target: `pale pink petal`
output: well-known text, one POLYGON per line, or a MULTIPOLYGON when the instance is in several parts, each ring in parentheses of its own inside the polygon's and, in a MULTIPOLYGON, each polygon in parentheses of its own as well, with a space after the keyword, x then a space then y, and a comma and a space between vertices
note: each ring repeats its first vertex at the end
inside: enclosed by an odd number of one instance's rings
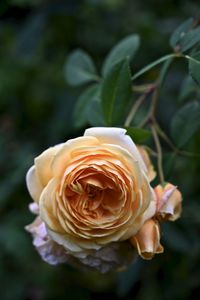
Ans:
POLYGON ((29 210, 34 214, 38 215, 39 213, 39 207, 37 203, 35 202, 31 203, 29 205, 29 210))

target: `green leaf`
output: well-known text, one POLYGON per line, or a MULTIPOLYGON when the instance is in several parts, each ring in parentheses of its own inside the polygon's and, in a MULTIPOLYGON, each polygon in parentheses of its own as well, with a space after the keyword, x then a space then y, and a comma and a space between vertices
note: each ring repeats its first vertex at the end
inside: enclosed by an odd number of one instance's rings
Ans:
POLYGON ((200 27, 198 27, 194 29, 185 34, 181 40, 180 41, 180 47, 182 52, 184 52, 188 50, 194 46, 199 42, 200 42, 200 27))
POLYGON ((151 137, 151 131, 145 129, 134 127, 125 127, 127 131, 127 134, 131 137, 134 142, 139 144, 143 142, 151 137))
POLYGON ((200 85, 200 52, 196 52, 198 53, 193 54, 193 56, 189 58, 189 72, 194 81, 198 84, 199 87, 200 85))
POLYGON ((93 81, 98 81, 99 78, 98 78, 94 64, 92 60, 88 54, 82 50, 76 50, 70 54, 64 67, 65 78, 70 85, 74 85, 75 86, 84 84, 93 81))
POLYGON ((191 76, 187 76, 184 80, 181 86, 179 97, 178 96, 179 102, 183 102, 184 101, 193 95, 197 92, 197 86, 194 81, 192 77, 191 76))
POLYGON ((87 115, 88 123, 94 126, 100 127, 101 126, 105 126, 105 122, 104 120, 102 108, 100 98, 100 94, 99 92, 98 97, 94 98, 92 102, 91 101, 87 109, 87 115))
POLYGON ((171 127, 171 134, 173 138, 175 143, 180 147, 181 147, 189 141, 189 140, 195 133, 200 127, 200 105, 197 101, 184 105, 177 113, 176 113, 172 120, 171 127))
POLYGON ((167 76, 167 74, 171 65, 172 61, 173 61, 173 57, 170 58, 164 62, 164 63, 161 69, 159 77, 159 84, 160 88, 162 87, 164 83, 167 76))
POLYGON ((126 58, 114 65, 111 69, 106 76, 103 81, 101 93, 102 107, 104 115, 105 120, 108 125, 122 125, 123 122, 126 116, 127 110, 129 107, 130 102, 132 93, 132 88, 131 75, 129 66, 128 59, 126 58))
POLYGON ((191 18, 187 20, 178 27, 173 33, 170 38, 170 45, 174 48, 176 47, 179 42, 185 35, 188 30, 191 29, 193 23, 193 19, 191 18))
POLYGON ((80 128, 83 127, 88 124, 88 106, 99 97, 99 92, 100 88, 99 84, 94 84, 86 89, 80 96, 77 101, 74 112, 74 125, 76 128, 80 128))
POLYGON ((163 167, 166 180, 171 174, 173 174, 173 172, 175 165, 177 156, 176 153, 172 152, 168 153, 165 153, 163 156, 163 167))
POLYGON ((122 40, 114 47, 113 48, 106 58, 104 63, 103 66, 102 71, 103 75, 107 74, 115 63, 116 63, 127 57, 129 57, 131 60, 136 53, 139 47, 140 43, 140 39, 138 35, 134 34, 127 37, 122 40))

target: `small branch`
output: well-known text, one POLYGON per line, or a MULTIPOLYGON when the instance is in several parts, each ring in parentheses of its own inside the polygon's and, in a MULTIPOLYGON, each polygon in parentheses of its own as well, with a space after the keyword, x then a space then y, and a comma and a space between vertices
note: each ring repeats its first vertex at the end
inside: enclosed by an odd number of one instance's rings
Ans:
POLYGON ((132 80, 134 80, 138 78, 145 73, 157 65, 160 64, 165 61, 172 58, 176 57, 180 57, 182 55, 178 53, 173 53, 162 57, 155 61, 149 64, 145 67, 143 68, 135 74, 132 76, 132 80))
POLYGON ((200 154, 196 153, 194 153, 178 149, 173 143, 169 137, 167 135, 161 128, 159 124, 158 124, 156 120, 155 119, 155 123, 156 129, 159 135, 168 145, 175 153, 176 154, 187 157, 200 157, 200 154))
POLYGON ((129 113, 125 121, 124 126, 127 127, 129 126, 135 115, 139 108, 142 104, 146 98, 147 94, 142 94, 134 104, 132 107, 132 108, 129 113))
POLYGON ((149 111, 145 117, 139 125, 138 127, 142 128, 143 127, 150 121, 151 121, 152 117, 153 119, 155 114, 157 102, 158 101, 159 91, 158 84, 156 83, 153 85, 155 86, 154 93, 153 93, 151 105, 149 111))
POLYGON ((152 124, 151 127, 152 133, 154 140, 157 152, 157 164, 159 176, 161 184, 162 185, 164 185, 165 179, 164 181, 164 176, 162 164, 162 151, 159 138, 154 124, 152 124))
POLYGON ((161 138, 170 146, 172 150, 174 150, 177 154, 179 151, 180 150, 176 148, 176 147, 170 139, 166 134, 161 128, 159 124, 158 124, 156 120, 155 119, 155 123, 156 129, 161 138))
POLYGON ((147 84, 137 85, 133 85, 132 88, 133 92, 140 93, 148 93, 152 90, 154 90, 155 86, 155 84, 153 83, 151 84, 147 84))

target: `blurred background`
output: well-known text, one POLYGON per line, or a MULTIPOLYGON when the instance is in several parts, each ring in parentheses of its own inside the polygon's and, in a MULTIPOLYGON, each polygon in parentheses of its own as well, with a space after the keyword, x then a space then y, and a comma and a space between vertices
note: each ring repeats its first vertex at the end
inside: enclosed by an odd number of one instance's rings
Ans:
MULTIPOLYGON (((199 1, 169 0, 64 0, 0 0, 0 6, 0 299, 6 300, 101 299, 172 300, 200 298, 200 161, 196 158, 179 157, 173 160, 173 155, 166 146, 165 165, 167 180, 177 184, 184 193, 184 206, 183 217, 175 224, 162 226, 163 237, 162 242, 165 248, 165 253, 148 262, 139 260, 125 272, 101 275, 94 272, 83 273, 66 265, 54 267, 42 262, 32 245, 32 240, 29 234, 24 231, 24 226, 32 221, 33 217, 28 210, 28 204, 31 200, 25 186, 25 173, 33 162, 33 158, 50 146, 82 134, 85 128, 75 128, 73 120, 73 109, 81 89, 68 86, 64 77, 64 66, 68 54, 76 48, 81 48, 90 53, 99 68, 105 56, 113 45, 128 34, 137 33, 141 36, 141 48, 132 68, 137 70, 153 60, 172 51, 169 46, 169 36, 178 25, 186 19, 196 15, 200 10, 199 1)), ((169 119, 178 106, 177 99, 181 84, 186 74, 185 66, 180 62, 170 70, 169 80, 166 81, 159 111, 159 120, 167 132, 169 119)), ((199 152, 200 133, 198 132, 184 150, 199 152)), ((155 77, 156 69, 148 73, 148 81, 155 77)))

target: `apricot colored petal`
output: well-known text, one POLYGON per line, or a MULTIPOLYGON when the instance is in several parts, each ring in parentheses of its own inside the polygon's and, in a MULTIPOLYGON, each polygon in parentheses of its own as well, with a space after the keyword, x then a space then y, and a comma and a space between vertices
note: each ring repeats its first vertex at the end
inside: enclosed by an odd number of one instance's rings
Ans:
POLYGON ((143 160, 135 144, 130 137, 130 136, 126 135, 126 130, 121 128, 109 127, 93 127, 95 128, 90 128, 85 131, 84 136, 93 136, 97 138, 102 144, 115 144, 120 146, 126 149, 133 157, 133 158, 139 162, 141 168, 146 172, 147 170, 143 160))
POLYGON ((54 177, 62 177, 68 164, 71 162, 71 153, 74 149, 78 150, 77 149, 88 146, 94 146, 98 145, 98 141, 96 138, 92 137, 81 137, 69 140, 65 143, 63 145, 56 153, 52 161, 51 165, 51 169, 54 177))
POLYGON ((154 167, 152 163, 149 155, 145 148, 141 146, 137 146, 138 149, 146 166, 147 170, 147 175, 150 182, 156 177, 156 173, 154 167))
POLYGON ((40 181, 40 180, 37 175, 36 172, 35 166, 32 166, 28 171, 26 175, 26 184, 29 192, 32 198, 35 202, 39 202, 39 199, 43 189, 43 187, 40 181))
POLYGON ((135 217, 137 218, 133 220, 133 222, 132 226, 130 225, 123 238, 124 238, 124 240, 129 238, 137 233, 147 220, 151 219, 155 215, 156 211, 156 200, 154 195, 152 189, 150 189, 149 199, 150 199, 149 205, 143 213, 142 214, 140 210, 138 213, 138 217, 135 217))
POLYGON ((158 217, 162 220, 174 221, 178 219, 180 217, 182 210, 182 196, 180 192, 177 188, 177 187, 169 183, 164 187, 159 186, 161 185, 156 186, 154 190, 157 198, 157 213, 158 217))
POLYGON ((40 210, 40 216, 47 226, 53 230, 60 232, 64 232, 59 222, 57 215, 57 209, 56 196, 58 184, 58 181, 55 179, 51 179, 47 186, 44 189, 41 195, 39 206, 40 210))
POLYGON ((35 158, 35 163, 36 171, 41 183, 43 186, 44 188, 48 183, 49 181, 52 177, 51 164, 54 157, 59 150, 60 149, 61 149, 63 144, 59 144, 54 147, 51 147, 44 151, 42 154, 35 158))
POLYGON ((164 249, 160 243, 160 230, 158 222, 153 220, 154 219, 149 219, 151 220, 146 221, 142 227, 137 234, 130 239, 131 243, 135 246, 137 250, 139 255, 144 259, 148 259, 146 260, 152 259, 155 254, 163 253, 164 249))

